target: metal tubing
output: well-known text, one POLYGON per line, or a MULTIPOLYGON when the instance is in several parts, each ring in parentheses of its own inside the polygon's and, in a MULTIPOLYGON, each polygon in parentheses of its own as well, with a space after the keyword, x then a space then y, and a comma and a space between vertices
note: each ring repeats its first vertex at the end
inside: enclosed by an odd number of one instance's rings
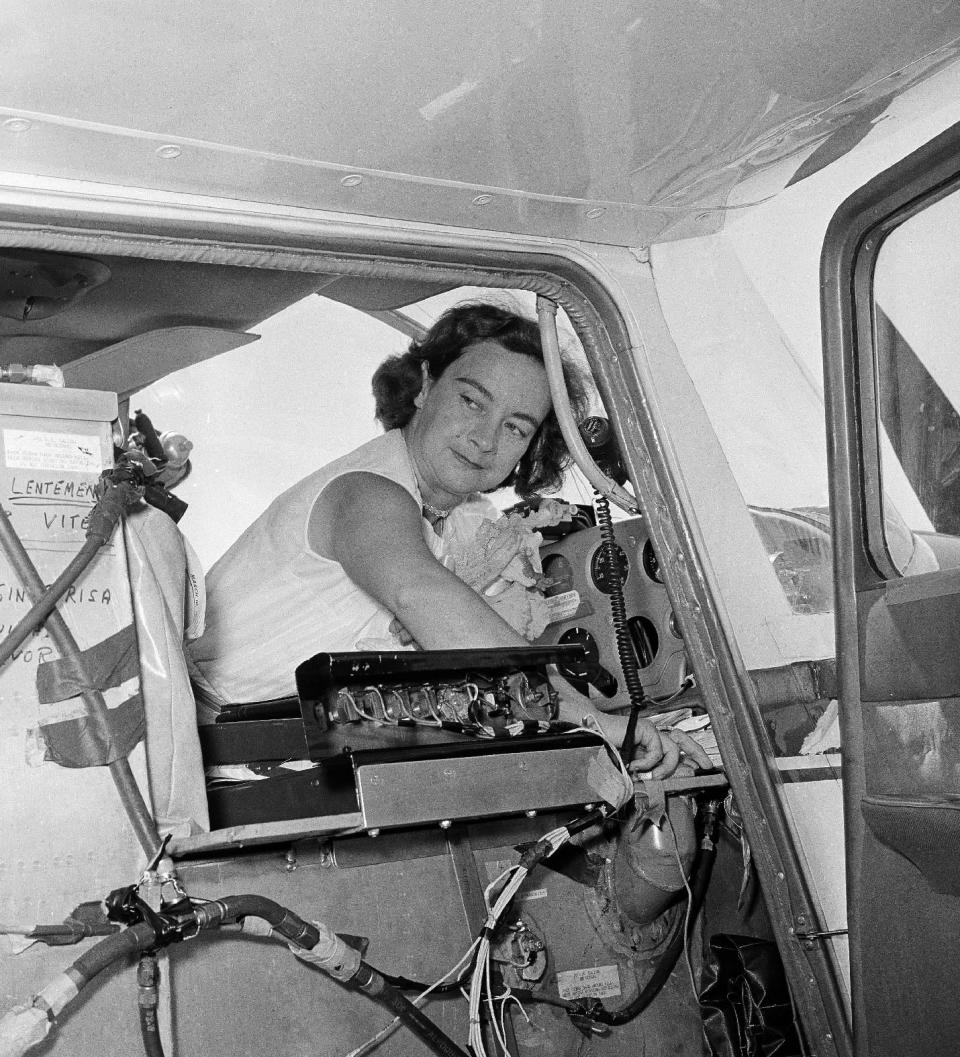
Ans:
MULTIPOLYGON (((113 761, 107 765, 133 830, 147 858, 152 859, 160 846, 160 839, 153 819, 137 784, 128 760, 126 758, 113 761)), ((0 542, 14 570, 24 585, 33 602, 37 601, 45 594, 45 587, 27 551, 13 528, 7 513, 0 507, 0 542)), ((77 643, 58 610, 54 609, 48 616, 46 621, 52 640, 62 657, 79 661, 80 653, 77 643)), ((105 699, 99 691, 91 690, 80 694, 91 720, 96 726, 101 739, 109 743, 110 737, 105 699)))
POLYGON ((544 364, 550 388, 554 412, 567 447, 577 466, 595 489, 630 514, 639 513, 636 499, 624 490, 602 472, 586 448, 572 415, 563 375, 562 362, 556 325, 557 303, 538 294, 537 299, 537 311, 544 364))
POLYGON ((56 580, 32 606, 26 615, 0 644, 0 667, 10 659, 21 644, 43 624, 69 586, 79 577, 93 559, 102 545, 100 539, 88 539, 56 580))

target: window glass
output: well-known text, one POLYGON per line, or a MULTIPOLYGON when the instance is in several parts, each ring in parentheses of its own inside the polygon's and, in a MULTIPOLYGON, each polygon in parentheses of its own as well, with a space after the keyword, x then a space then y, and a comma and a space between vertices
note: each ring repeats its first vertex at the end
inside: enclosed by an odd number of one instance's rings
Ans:
MULTIPOLYGON (((173 490, 189 506, 180 524, 206 570, 279 494, 314 470, 380 434, 381 426, 375 420, 370 378, 385 357, 405 351, 410 339, 405 333, 358 310, 312 294, 255 327, 260 340, 169 375, 131 398, 131 413, 142 409, 159 433, 181 433, 191 445, 189 474, 173 490)), ((405 308, 402 314, 425 328, 450 306, 471 299, 489 300, 534 317, 536 297, 528 292, 461 288, 405 308)), ((574 467, 567 474, 559 494, 571 502, 590 504, 594 492, 574 467)), ((570 324, 562 314, 559 324, 562 348, 586 369, 586 361, 570 324)), ((518 500, 512 489, 502 489, 490 497, 502 510, 518 500)))
POLYGON ((182 433, 192 445, 190 474, 174 490, 189 505, 180 525, 207 569, 276 496, 310 472, 379 434, 369 381, 376 367, 387 355, 402 351, 409 340, 395 329, 356 310, 312 294, 256 327, 260 340, 169 375, 131 398, 131 412, 142 408, 158 431, 182 433))
POLYGON ((874 330, 878 384, 881 461, 886 545, 898 569, 906 575, 960 565, 960 384, 960 298, 956 297, 960 274, 960 196, 953 193, 901 224, 885 241, 879 253, 874 280, 874 330))

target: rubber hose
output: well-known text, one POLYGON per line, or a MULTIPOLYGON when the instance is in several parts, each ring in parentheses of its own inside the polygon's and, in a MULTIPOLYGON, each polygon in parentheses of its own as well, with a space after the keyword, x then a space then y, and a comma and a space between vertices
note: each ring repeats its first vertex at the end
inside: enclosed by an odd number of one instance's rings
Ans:
MULTIPOLYGON (((350 988, 361 990, 390 1010, 434 1052, 442 1057, 469 1057, 414 1005, 386 981, 380 973, 361 960, 358 971, 353 978, 344 984, 350 988)), ((223 908, 223 922, 232 921, 249 916, 261 918, 286 939, 303 948, 312 949, 320 938, 316 928, 273 900, 256 895, 237 895, 226 897, 217 901, 223 908)))
POLYGON ((224 908, 223 921, 234 921, 248 916, 262 918, 278 933, 287 940, 302 948, 311 949, 316 945, 319 939, 319 932, 314 926, 274 901, 258 895, 244 894, 226 897, 218 901, 224 908))
POLYGON ((138 1003, 140 1027, 145 1057, 165 1057, 160 1034, 157 1012, 158 1004, 159 978, 160 971, 155 953, 145 952, 141 956, 137 974, 138 986, 138 1003))
POLYGON ((145 1057, 165 1057, 161 1039, 159 1034, 156 1013, 155 1009, 139 1006, 139 1017, 141 1033, 145 1057))
POLYGON ((68 968, 67 973, 80 978, 76 981, 78 991, 102 971, 115 961, 125 956, 140 952, 152 946, 156 939, 155 929, 147 923, 142 922, 107 937, 82 955, 68 968))
POLYGON ((440 1057, 470 1057, 460 1047, 399 991, 388 983, 382 975, 365 962, 361 962, 358 972, 348 984, 349 987, 361 990, 381 1004, 400 1019, 402 1023, 421 1039, 429 1049, 440 1057))

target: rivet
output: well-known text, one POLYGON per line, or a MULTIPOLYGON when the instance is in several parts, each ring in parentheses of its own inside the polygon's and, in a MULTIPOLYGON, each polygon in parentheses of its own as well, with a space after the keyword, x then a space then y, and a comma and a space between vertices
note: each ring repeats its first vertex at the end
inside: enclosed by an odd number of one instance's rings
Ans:
POLYGON ((484 206, 492 201, 494 196, 491 194, 478 194, 472 200, 472 204, 478 206, 484 206))
POLYGON ((6 119, 3 123, 3 128, 8 131, 17 133, 29 130, 32 126, 32 122, 24 118, 13 117, 6 119))
POLYGON ((783 881, 785 879, 785 875, 782 871, 777 873, 777 878, 779 881, 783 881))
POLYGON ((602 216, 606 211, 604 207, 593 207, 584 212, 587 219, 596 219, 602 216))
POLYGON ((531 819, 537 817, 537 810, 531 809, 524 812, 526 817, 531 819))
POLYGON ((340 182, 343 187, 355 187, 362 184, 363 178, 361 174, 350 174, 343 177, 340 182))
POLYGON ((451 828, 452 824, 452 820, 441 820, 439 823, 439 827, 443 830, 447 830, 451 828))
POLYGON ((380 828, 372 828, 367 831, 368 836, 374 838, 380 835, 380 828))
POLYGON ((173 144, 165 144, 156 149, 157 156, 166 160, 171 160, 180 156, 182 152, 180 147, 173 144))

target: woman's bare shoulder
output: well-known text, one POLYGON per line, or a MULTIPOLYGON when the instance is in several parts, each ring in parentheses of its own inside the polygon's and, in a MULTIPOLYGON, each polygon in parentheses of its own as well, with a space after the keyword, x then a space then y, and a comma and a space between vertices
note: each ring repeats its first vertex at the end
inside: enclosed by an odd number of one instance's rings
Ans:
POLYGON ((322 557, 339 560, 337 556, 344 544, 359 535, 364 538, 379 534, 388 526, 396 532, 413 531, 420 533, 420 510, 412 494, 398 482, 377 473, 359 470, 342 473, 324 488, 313 505, 308 523, 308 541, 311 548, 322 557))

